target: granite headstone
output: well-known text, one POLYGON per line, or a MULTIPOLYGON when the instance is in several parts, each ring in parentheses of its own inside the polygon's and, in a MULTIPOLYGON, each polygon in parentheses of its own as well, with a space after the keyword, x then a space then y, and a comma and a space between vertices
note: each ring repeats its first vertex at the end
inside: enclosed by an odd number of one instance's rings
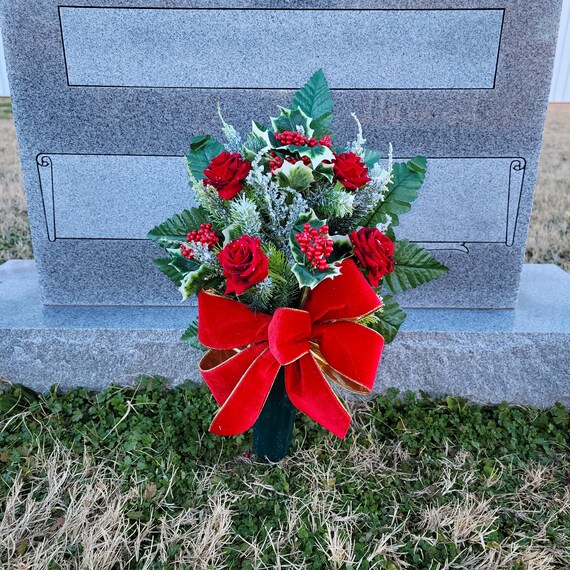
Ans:
POLYGON ((451 269, 448 275, 405 296, 406 307, 509 308, 516 304, 547 103, 561 0, 451 0, 426 3, 419 0, 302 1, 236 0, 85 0, 63 4, 57 0, 5 0, 2 6, 3 34, 42 299, 48 305, 178 305, 179 293, 151 263, 160 251, 144 237, 152 226, 193 203, 183 157, 193 135, 220 132, 215 109, 219 101, 228 122, 245 132, 252 117, 264 121, 317 69, 323 67, 332 88, 336 111, 334 130, 339 144, 354 139, 355 127, 349 112, 359 115, 369 147, 385 150, 392 141, 398 158, 422 154, 429 158, 428 178, 412 213, 403 217, 399 236, 422 244, 451 269))

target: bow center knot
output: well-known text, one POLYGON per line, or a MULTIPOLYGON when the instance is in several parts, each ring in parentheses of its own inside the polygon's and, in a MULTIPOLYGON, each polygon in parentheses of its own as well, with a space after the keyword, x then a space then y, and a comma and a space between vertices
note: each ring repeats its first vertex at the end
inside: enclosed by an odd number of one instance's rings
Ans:
POLYGON ((303 310, 287 308, 279 308, 275 312, 269 325, 268 330, 268 335, 269 349, 279 364, 283 365, 287 365, 297 360, 309 352, 312 327, 312 321, 308 312, 303 310))

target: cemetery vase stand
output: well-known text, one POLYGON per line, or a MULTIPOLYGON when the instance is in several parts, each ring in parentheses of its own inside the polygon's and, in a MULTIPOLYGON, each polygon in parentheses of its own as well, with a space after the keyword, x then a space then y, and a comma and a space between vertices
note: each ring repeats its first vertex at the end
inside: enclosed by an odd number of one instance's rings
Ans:
POLYGON ((275 462, 279 461, 287 455, 290 447, 296 411, 287 394, 285 387, 284 368, 281 367, 258 419, 253 428, 253 451, 261 460, 275 462))

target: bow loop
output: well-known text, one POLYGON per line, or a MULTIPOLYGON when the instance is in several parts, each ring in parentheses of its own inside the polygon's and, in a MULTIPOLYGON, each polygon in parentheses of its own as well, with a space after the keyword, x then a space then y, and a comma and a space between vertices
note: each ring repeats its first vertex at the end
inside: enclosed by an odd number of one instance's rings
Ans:
POLYGON ((276 310, 270 323, 268 329, 268 335, 269 347, 271 352, 279 364, 285 366, 290 364, 309 352, 312 323, 309 313, 305 311, 288 308, 281 308, 276 310))

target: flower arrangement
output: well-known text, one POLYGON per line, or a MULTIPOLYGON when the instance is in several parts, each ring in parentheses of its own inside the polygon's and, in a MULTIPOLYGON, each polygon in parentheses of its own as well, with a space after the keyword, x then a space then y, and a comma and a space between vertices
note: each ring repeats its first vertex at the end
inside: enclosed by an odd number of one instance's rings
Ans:
POLYGON ((334 144, 330 130, 333 105, 326 78, 320 69, 294 96, 289 108, 281 108, 269 127, 255 121, 245 139, 220 116, 225 142, 221 143, 208 135, 192 138, 187 160, 190 183, 198 206, 177 214, 147 234, 170 255, 155 261, 160 270, 178 286, 184 300, 198 295, 198 319, 185 333, 182 340, 209 350, 200 363, 201 373, 221 407, 210 428, 220 435, 238 434, 264 421, 267 429, 276 418, 279 401, 302 411, 339 437, 345 437, 351 418, 329 383, 360 394, 371 392, 384 343, 392 342, 406 316, 392 296, 442 276, 448 269, 418 245, 395 237, 400 215, 409 211, 426 175, 426 159, 420 155, 404 163, 393 163, 391 149, 384 165, 378 152, 366 148, 361 126, 356 116, 357 138, 343 148, 334 144))

